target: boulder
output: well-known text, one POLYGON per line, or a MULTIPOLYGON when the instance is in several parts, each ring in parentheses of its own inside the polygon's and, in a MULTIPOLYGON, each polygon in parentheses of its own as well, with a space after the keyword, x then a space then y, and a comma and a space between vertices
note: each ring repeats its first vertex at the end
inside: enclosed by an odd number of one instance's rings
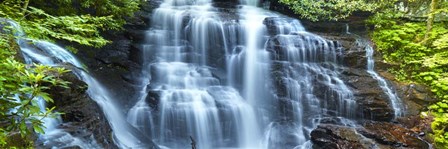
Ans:
POLYGON ((313 148, 316 149, 350 149, 348 148, 355 149, 368 149, 374 147, 375 143, 369 140, 365 140, 363 136, 357 133, 355 129, 350 127, 336 125, 326 124, 321 124, 315 129, 311 132, 311 140, 313 143, 313 148))

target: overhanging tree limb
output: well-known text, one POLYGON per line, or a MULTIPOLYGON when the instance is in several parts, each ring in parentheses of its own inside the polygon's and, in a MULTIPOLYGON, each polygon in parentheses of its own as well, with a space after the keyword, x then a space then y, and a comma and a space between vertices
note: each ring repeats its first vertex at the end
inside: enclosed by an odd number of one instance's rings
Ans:
POLYGON ((423 43, 426 43, 431 34, 432 28, 433 28, 434 20, 436 13, 439 0, 432 0, 431 3, 430 7, 430 11, 428 15, 426 31, 425 36, 423 43))

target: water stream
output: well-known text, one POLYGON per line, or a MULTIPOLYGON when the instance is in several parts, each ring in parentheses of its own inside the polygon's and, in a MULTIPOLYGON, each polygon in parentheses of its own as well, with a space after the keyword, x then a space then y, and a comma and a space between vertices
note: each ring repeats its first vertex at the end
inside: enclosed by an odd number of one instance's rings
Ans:
POLYGON ((388 82, 375 71, 374 66, 375 66, 374 51, 375 51, 370 42, 356 34, 352 34, 349 29, 349 25, 347 23, 346 26, 346 34, 353 35, 357 39, 356 43, 360 46, 365 46, 364 50, 366 51, 367 63, 367 72, 376 80, 377 80, 379 85, 384 92, 388 97, 392 106, 394 113, 395 118, 399 117, 404 116, 405 112, 405 109, 403 104, 401 100, 395 92, 394 90, 388 82))
MULTIPOLYGON (((19 37, 17 41, 23 53, 25 60, 28 64, 37 63, 53 66, 57 66, 66 63, 73 65, 76 68, 72 70, 81 80, 88 84, 89 87, 87 91, 88 95, 100 106, 113 130, 114 140, 117 145, 123 148, 148 148, 149 146, 153 146, 152 142, 147 136, 143 134, 126 122, 126 117, 120 109, 121 107, 115 103, 114 98, 109 93, 106 88, 97 81, 94 77, 90 75, 79 60, 65 49, 55 44, 49 42, 26 39, 25 34, 21 31, 20 26, 10 20, 10 24, 17 30, 16 36, 19 37)), ((101 148, 101 146, 97 144, 93 136, 87 139, 72 136, 71 134, 60 127, 62 125, 62 121, 60 117, 52 118, 44 118, 44 133, 38 137, 45 147, 54 148, 76 147, 85 148, 101 148)), ((38 103, 42 111, 45 112, 46 104, 43 99, 39 99, 38 103)))
POLYGON ((394 91, 391 86, 387 83, 385 79, 377 74, 374 69, 374 57, 373 59, 374 50, 372 46, 369 45, 371 44, 367 44, 365 49, 366 51, 366 56, 368 59, 367 67, 367 71, 372 77, 378 81, 379 85, 386 94, 387 95, 394 110, 394 114, 395 118, 402 116, 405 114, 403 108, 404 110, 403 104, 398 96, 394 91))
POLYGON ((151 28, 147 31, 146 42, 141 45, 144 58, 142 73, 144 77, 137 79, 148 84, 141 88, 139 99, 128 113, 128 120, 134 127, 150 135, 157 144, 169 148, 188 148, 191 142, 190 136, 196 140, 197 148, 310 148, 309 135, 322 118, 338 116, 354 119, 356 106, 352 93, 339 77, 341 69, 339 67, 342 48, 337 42, 330 41, 305 31, 299 21, 276 13, 257 8, 258 1, 241 1, 241 5, 229 10, 214 7, 211 1, 200 1, 166 0, 153 12, 151 28), (272 72, 282 72, 274 75, 272 72))
MULTIPOLYGON (((356 106, 353 93, 340 77, 342 71, 341 64, 343 48, 340 43, 325 39, 317 35, 307 32, 298 20, 259 8, 259 0, 241 0, 240 5, 230 8, 219 8, 210 0, 165 0, 152 14, 151 28, 146 31, 146 38, 141 47, 143 60, 140 78, 134 78, 143 84, 139 90, 138 97, 128 111, 123 111, 123 106, 118 104, 106 88, 90 74, 80 61, 66 50, 52 43, 37 40, 32 44, 20 40, 19 43, 27 61, 56 66, 60 63, 68 63, 78 68, 72 71, 89 86, 87 93, 100 106, 112 128, 115 143, 122 148, 146 148, 153 147, 154 143, 164 148, 190 148, 191 139, 195 140, 197 148, 250 148, 254 149, 271 148, 311 148, 310 133, 324 119, 343 119, 342 123, 349 125, 359 118, 356 114, 356 106)), ((62 124, 58 118, 46 120, 47 133, 42 136, 56 148, 76 146, 83 148, 100 148, 95 142, 74 137, 56 126, 62 124), (58 138, 69 138, 58 142, 58 138), (58 137, 62 134, 68 137, 58 137), (67 146, 57 146, 64 143, 67 146), (50 133, 55 131, 59 134, 50 133)), ((368 71, 380 84, 391 100, 396 117, 402 114, 400 101, 388 86, 385 80, 373 71, 373 50, 369 45, 366 49, 368 60, 368 71)))

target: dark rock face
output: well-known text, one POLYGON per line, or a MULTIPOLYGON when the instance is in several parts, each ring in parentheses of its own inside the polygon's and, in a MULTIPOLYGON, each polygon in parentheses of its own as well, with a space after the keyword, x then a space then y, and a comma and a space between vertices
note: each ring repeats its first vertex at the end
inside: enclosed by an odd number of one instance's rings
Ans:
MULTIPOLYGON (((330 39, 323 41, 320 39, 309 39, 306 34, 294 34, 287 35, 289 40, 294 40, 295 46, 300 47, 307 46, 324 42, 328 45, 335 47, 338 59, 335 61, 340 68, 323 63, 327 61, 330 51, 321 50, 315 51, 319 53, 314 59, 298 58, 300 62, 312 62, 321 67, 332 70, 341 69, 340 77, 344 82, 353 91, 357 106, 357 111, 362 111, 356 113, 356 117, 366 119, 381 121, 388 121, 393 120, 394 112, 389 102, 388 97, 381 88, 376 80, 366 71, 367 63, 366 52, 363 47, 357 44, 355 37, 342 34, 333 35, 325 34, 323 38, 330 39)), ((301 70, 311 74, 314 77, 311 82, 315 92, 313 94, 324 102, 333 103, 338 103, 333 99, 337 97, 337 93, 326 85, 321 79, 320 71, 313 71, 303 67, 299 64, 290 64, 286 62, 290 56, 287 49, 282 42, 287 38, 284 35, 271 37, 267 43, 267 51, 270 52, 274 61, 271 67, 272 70, 273 88, 276 92, 276 96, 281 98, 280 103, 285 103, 285 108, 290 109, 286 101, 291 99, 287 97, 290 93, 288 86, 288 79, 294 71, 301 70)), ((327 109, 337 109, 337 104, 329 104, 327 109)), ((290 115, 288 110, 280 110, 285 116, 290 115)), ((269 24, 269 18, 264 21, 269 24)), ((311 55, 306 52, 305 55, 311 55)), ((301 73, 301 71, 295 73, 301 73)))
POLYGON ((388 80, 391 80, 392 84, 395 88, 398 94, 402 100, 405 106, 406 110, 406 115, 419 115, 421 111, 431 103, 435 101, 436 100, 433 95, 429 88, 419 84, 411 83, 400 82, 395 79, 393 75, 387 72, 388 71, 383 69, 385 68, 389 68, 391 66, 387 67, 378 67, 378 71, 381 76, 388 80))
MULTIPOLYGON (((147 9, 137 13, 137 17, 125 26, 125 32, 111 32, 105 33, 107 38, 114 42, 98 50, 81 49, 79 55, 97 77, 109 87, 119 100, 126 104, 136 102, 130 100, 136 95, 135 86, 147 85, 136 79, 145 74, 139 72, 143 59, 143 51, 151 48, 143 46, 150 19, 152 9, 159 5, 161 1, 149 1, 147 9)), ((316 23, 308 21, 301 21, 308 31, 317 31, 322 33, 315 33, 324 37, 329 44, 337 47, 342 46, 341 53, 338 57, 342 69, 340 78, 347 84, 354 93, 358 111, 356 117, 377 121, 392 121, 394 113, 387 96, 378 85, 377 81, 366 72, 367 61, 366 52, 356 41, 355 37, 345 34, 346 28, 345 24, 349 24, 354 31, 362 31, 366 29, 361 21, 367 14, 360 13, 353 23, 346 20, 338 22, 322 22, 316 23)), ((329 123, 319 125, 311 134, 311 139, 314 144, 314 148, 372 148, 376 146, 382 148, 406 147, 413 148, 425 148, 424 143, 412 135, 416 133, 399 125, 380 122, 371 122, 364 125, 365 129, 356 129, 351 127, 341 126, 334 120, 321 120, 329 123), (400 135, 408 137, 410 139, 401 139, 400 135), (382 139, 383 135, 388 137, 382 139)), ((273 93, 272 102, 278 107, 267 107, 266 109, 275 110, 279 120, 273 125, 274 135, 290 136, 288 140, 275 140, 273 144, 268 145, 273 148, 277 146, 289 146, 293 147, 298 138, 288 132, 294 131, 295 124, 289 121, 294 119, 292 103, 297 102, 288 97, 290 91, 287 85, 288 81, 287 76, 292 73, 287 68, 298 70, 300 66, 283 62, 288 58, 287 52, 281 43, 281 36, 273 36, 278 33, 275 22, 281 18, 266 18, 263 23, 267 26, 268 32, 272 36, 267 44, 267 50, 272 56, 273 61, 271 65, 272 87, 273 93)), ((74 90, 77 94, 60 92, 65 96, 71 96, 67 100, 57 101, 56 106, 61 107, 58 111, 67 113, 63 118, 67 121, 71 121, 82 129, 87 129, 96 134, 103 134, 97 140, 107 148, 114 146, 110 141, 110 129, 101 112, 84 113, 89 110, 94 111, 99 109, 93 101, 77 100, 83 91, 74 90), (85 107, 86 103, 93 103, 85 107)), ((395 83, 396 90, 407 105, 410 114, 417 114, 424 104, 431 100, 430 95, 424 88, 416 85, 402 84, 395 83)), ((217 11, 223 18, 226 26, 239 26, 237 22, 227 21, 237 18, 235 1, 216 0, 217 11)), ((212 67, 219 68, 225 68, 225 55, 223 45, 213 45, 207 57, 212 67)), ((149 90, 145 101, 153 108, 157 110, 160 94, 149 90)), ((276 1, 271 1, 270 9, 278 11, 288 15, 293 14, 288 8, 276 1)), ((314 80, 317 98, 325 99, 325 95, 317 93, 317 91, 329 91, 319 80, 318 76, 314 80)), ((302 46, 305 35, 297 34, 291 34, 298 46, 302 46)), ((188 54, 196 54, 185 41, 171 41, 185 44, 184 52, 188 54)), ((315 62, 322 62, 325 57, 318 57, 315 62)), ((229 43, 236 44, 238 39, 227 41, 229 43)), ((241 49, 234 47, 236 53, 240 53, 241 49)), ((144 55, 151 59, 155 55, 144 55)), ((279 20, 289 22, 291 19, 279 20)), ((381 64, 380 68, 386 68, 381 64)), ((185 17, 187 23, 189 18, 185 17)))
POLYGON ((60 127, 66 130, 74 136, 75 136, 89 140, 92 135, 99 144, 105 148, 117 148, 113 142, 112 135, 112 131, 107 120, 103 114, 100 107, 86 94, 87 86, 84 82, 80 81, 75 75, 68 73, 62 76, 63 79, 71 82, 68 88, 54 87, 49 90, 49 93, 54 100, 55 111, 65 113, 61 115, 62 119, 65 123, 60 127))
POLYGON ((357 131, 368 138, 372 139, 379 143, 396 147, 420 148, 422 149, 427 148, 429 148, 428 144, 427 144, 420 139, 416 137, 419 134, 416 132, 414 132, 399 125, 389 123, 368 121, 370 122, 368 122, 364 123, 364 129, 360 129, 357 131))
POLYGON ((388 121, 392 119, 394 115, 394 112, 389 102, 388 97, 384 92, 378 85, 378 81, 374 79, 364 70, 349 68, 343 71, 343 78, 349 86, 353 89, 358 106, 358 111, 362 111, 362 117, 366 119, 376 120, 383 121, 388 121))
POLYGON ((350 86, 353 91, 358 107, 359 115, 365 119, 375 120, 366 122, 360 127, 355 129, 349 127, 332 124, 322 124, 311 133, 312 140, 314 144, 313 148, 370 148, 374 147, 383 148, 429 148, 428 144, 418 137, 424 136, 425 132, 430 132, 429 124, 431 120, 422 120, 418 115, 425 106, 432 100, 430 91, 425 87, 414 84, 401 83, 394 79, 393 75, 386 72, 388 68, 395 67, 381 62, 381 58, 377 54, 375 58, 376 66, 376 71, 383 77, 391 82, 399 97, 405 105, 406 117, 398 118, 399 124, 388 123, 394 118, 394 112, 390 104, 387 96, 379 86, 377 80, 373 79, 366 71, 367 61, 366 52, 362 46, 358 44, 353 36, 344 34, 330 34, 322 33, 325 38, 339 41, 345 49, 343 62, 344 68, 341 75, 345 83, 350 86))
POLYGON ((369 148, 369 146, 373 146, 373 143, 366 141, 362 141, 362 136, 359 136, 353 128, 342 126, 323 124, 324 125, 319 125, 316 129, 311 132, 311 139, 314 144, 313 147, 315 149, 344 149, 351 148, 355 149, 365 148, 369 148))
POLYGON ((382 122, 376 122, 370 121, 363 124, 363 127, 357 127, 357 128, 338 125, 328 124, 323 124, 319 125, 316 129, 311 132, 311 139, 314 144, 312 148, 319 149, 339 149, 354 148, 359 149, 382 148, 420 148, 422 149, 429 148, 428 144, 417 137, 418 133, 405 128, 400 125, 382 122))

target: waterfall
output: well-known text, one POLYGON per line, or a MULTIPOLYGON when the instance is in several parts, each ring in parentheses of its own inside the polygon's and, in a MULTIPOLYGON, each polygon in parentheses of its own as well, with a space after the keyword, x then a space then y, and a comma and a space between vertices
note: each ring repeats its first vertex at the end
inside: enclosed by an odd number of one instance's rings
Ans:
MULTIPOLYGON (((142 54, 141 69, 138 76, 139 84, 136 99, 131 100, 131 108, 123 112, 124 106, 118 104, 106 88, 89 73, 83 64, 63 48, 48 42, 36 41, 35 46, 21 43, 21 48, 26 57, 26 62, 37 62, 48 65, 54 65, 65 62, 78 67, 74 71, 77 76, 89 85, 88 94, 100 106, 112 128, 115 143, 122 148, 148 148, 156 145, 165 148, 191 148, 192 138, 196 143, 197 148, 270 148, 312 148, 310 133, 324 120, 332 119, 348 126, 354 126, 353 120, 358 120, 355 98, 351 89, 341 78, 343 53, 344 49, 339 42, 328 40, 306 31, 299 20, 288 17, 256 7, 259 0, 240 0, 241 5, 229 8, 220 8, 210 0, 166 0, 152 13, 151 26, 145 33, 146 37, 138 47, 142 54)), ((373 49, 367 47, 368 71, 380 84, 389 97, 397 115, 401 115, 399 100, 384 80, 373 71, 373 49)), ((82 139, 74 144, 84 148, 97 148, 94 143, 87 143, 82 139)), ((49 124, 47 128, 57 130, 49 124)), ((60 121, 52 124, 57 127, 60 121)), ((54 137, 46 140, 58 140, 54 137)))
MULTIPOLYGON (((82 63, 69 52, 61 47, 52 43, 44 41, 37 41, 29 39, 25 39, 25 35, 21 30, 20 26, 12 21, 8 22, 18 31, 16 36, 19 37, 17 41, 27 63, 39 63, 45 65, 56 66, 62 63, 67 63, 79 68, 77 69, 71 70, 82 80, 87 83, 89 87, 87 92, 91 98, 95 100, 102 109, 112 128, 115 141, 116 144, 123 148, 147 148, 150 146, 154 146, 150 140, 145 135, 141 134, 133 127, 126 122, 126 118, 118 105, 114 103, 112 96, 108 93, 107 89, 103 86, 92 76, 87 72, 82 63)), ((76 147, 85 148, 102 148, 96 142, 93 136, 86 140, 86 139, 75 137, 59 127, 62 123, 61 117, 52 118, 48 117, 43 119, 45 128, 44 130, 45 134, 39 136, 39 139, 43 142, 45 147, 54 148, 76 147)), ((39 99, 38 105, 44 113, 47 105, 43 99, 39 99)))
POLYGON ((392 106, 394 113, 395 118, 402 116, 404 116, 405 112, 404 110, 404 106, 401 100, 392 88, 386 81, 386 80, 375 72, 374 68, 375 64, 374 55, 374 50, 370 43, 357 34, 352 34, 349 29, 349 25, 347 23, 346 26, 346 34, 355 36, 356 39, 356 43, 361 46, 365 46, 364 50, 366 51, 367 63, 367 72, 376 80, 377 80, 379 85, 384 92, 388 97, 392 106))
POLYGON ((355 113, 356 105, 351 91, 340 78, 340 62, 343 49, 340 44, 307 32, 299 21, 256 7, 259 2, 252 0, 240 1, 241 5, 231 10, 215 7, 211 1, 165 0, 152 14, 151 28, 147 30, 145 42, 140 46, 143 58, 142 77, 137 79, 143 82, 138 98, 128 113, 127 120, 131 125, 150 136, 156 144, 169 148, 188 148, 191 142, 190 136, 195 140, 198 148, 311 148, 309 133, 319 124, 321 119, 331 117, 343 117, 356 120, 355 113))
MULTIPOLYGON (((43 117, 44 134, 38 136, 38 139, 43 142, 44 147, 53 147, 62 148, 67 147, 78 146, 82 148, 99 148, 99 147, 95 140, 87 140, 73 136, 69 133, 62 129, 58 128, 58 127, 62 122, 60 115, 55 117, 43 117)), ((22 52, 23 52, 25 61, 27 64, 38 63, 54 66, 56 64, 54 60, 47 56, 45 56, 40 53, 35 53, 34 48, 30 45, 28 40, 24 39, 26 35, 21 28, 19 24, 11 20, 6 20, 7 24, 12 27, 12 31, 17 40, 16 40, 19 45, 22 52)), ((45 100, 41 97, 37 97, 37 103, 41 111, 41 112, 45 113, 47 109, 45 100)), ((62 52, 57 50, 51 52, 62 52)), ((42 42, 35 42, 38 44, 42 42)))
POLYGON ((147 33, 147 41, 143 46, 145 58, 143 73, 146 76, 141 79, 149 85, 142 88, 140 99, 128 113, 128 121, 134 126, 144 132, 150 133, 158 145, 174 148, 184 148, 190 145, 190 136, 196 140, 198 148, 235 147, 256 148, 262 143, 257 143, 261 139, 254 108, 247 103, 236 89, 230 86, 225 86, 212 72, 214 68, 209 67, 209 56, 213 49, 225 49, 225 33, 222 20, 210 3, 203 1, 192 2, 188 1, 165 1, 160 7, 154 11, 153 18, 158 21, 152 22, 152 27, 147 33), (156 106, 144 103, 154 96, 158 96, 159 100, 156 106), (155 58, 147 58, 151 54, 155 58))
POLYGON ((386 81, 386 80, 377 74, 374 70, 374 57, 373 59, 374 50, 372 46, 369 45, 371 44, 366 44, 365 51, 366 49, 367 65, 367 71, 372 77, 378 81, 379 85, 384 92, 385 92, 389 99, 393 109, 394 109, 394 112, 395 118, 402 116, 404 116, 404 112, 403 110, 404 108, 400 98, 398 97, 394 91, 386 81))
MULTIPOLYGON (((126 119, 119 107, 115 102, 110 94, 105 87, 100 84, 97 80, 85 71, 81 69, 80 70, 74 69, 74 73, 89 86, 87 93, 102 109, 111 126, 116 143, 118 145, 124 148, 141 148, 145 146, 150 146, 150 141, 144 135, 140 135, 135 129, 126 122, 126 119)), ((47 57, 47 59, 53 59, 53 61, 58 61, 62 63, 68 63, 80 68, 84 67, 75 57, 66 50, 54 44, 48 42, 42 41, 35 41, 35 45, 43 52, 39 52, 38 49, 33 49, 25 52, 26 57, 30 59, 39 59, 31 56, 40 55, 37 57, 47 57)), ((82 148, 99 148, 98 144, 93 144, 96 146, 86 146, 84 142, 73 144, 82 148)), ((47 133, 43 136, 48 137, 61 137, 51 133, 47 133)), ((35 61, 47 65, 58 65, 55 63, 44 63, 41 61, 35 61)), ((47 140, 52 141, 52 138, 47 140)), ((53 138, 56 140, 59 138, 53 138)), ((68 133, 65 135, 69 135, 68 133)))

